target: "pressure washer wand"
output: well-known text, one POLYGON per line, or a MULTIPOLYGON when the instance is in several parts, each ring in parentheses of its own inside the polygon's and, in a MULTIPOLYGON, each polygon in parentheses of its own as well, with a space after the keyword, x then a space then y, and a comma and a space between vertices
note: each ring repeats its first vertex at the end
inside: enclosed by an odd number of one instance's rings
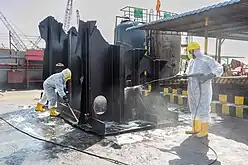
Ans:
POLYGON ((66 103, 68 107, 73 115, 76 121, 77 122, 72 124, 78 124, 79 122, 78 118, 77 117, 74 112, 69 103, 66 103))
POLYGON ((170 77, 163 78, 150 81, 140 85, 141 86, 147 85, 157 82, 167 80, 178 79, 192 77, 197 77, 204 76, 204 74, 200 73, 195 73, 197 74, 182 75, 177 75, 170 77))

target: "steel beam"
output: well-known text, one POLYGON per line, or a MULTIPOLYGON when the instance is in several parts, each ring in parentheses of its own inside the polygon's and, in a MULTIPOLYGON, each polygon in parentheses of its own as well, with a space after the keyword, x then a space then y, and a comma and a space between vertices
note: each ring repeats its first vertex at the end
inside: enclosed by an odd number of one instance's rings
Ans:
POLYGON ((207 54, 208 52, 208 19, 209 21, 208 17, 205 17, 205 36, 204 49, 204 53, 207 54))

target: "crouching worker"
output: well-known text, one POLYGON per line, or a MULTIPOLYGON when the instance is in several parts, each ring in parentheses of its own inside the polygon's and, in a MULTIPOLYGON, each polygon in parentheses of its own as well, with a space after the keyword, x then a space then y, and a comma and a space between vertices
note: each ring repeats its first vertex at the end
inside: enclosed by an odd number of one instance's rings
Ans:
POLYGON ((42 97, 37 104, 37 105, 35 108, 35 110, 41 112, 45 112, 45 109, 43 109, 43 105, 45 105, 48 100, 48 107, 50 111, 50 115, 51 117, 55 117, 59 115, 59 114, 55 109, 55 108, 57 101, 57 95, 56 93, 67 103, 69 102, 68 98, 64 90, 65 85, 68 80, 71 80, 71 73, 70 69, 65 69, 60 72, 61 73, 56 73, 47 78, 43 83, 43 87, 44 91, 42 97), (56 91, 55 90, 56 88, 56 91))

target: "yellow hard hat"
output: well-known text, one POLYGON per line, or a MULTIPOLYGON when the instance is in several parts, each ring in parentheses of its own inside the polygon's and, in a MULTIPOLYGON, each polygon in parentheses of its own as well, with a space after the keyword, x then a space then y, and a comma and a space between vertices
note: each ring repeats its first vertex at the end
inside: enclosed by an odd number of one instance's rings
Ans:
POLYGON ((190 42, 192 43, 189 43, 187 47, 187 51, 192 51, 193 50, 200 49, 200 44, 199 44, 195 42, 190 42))
POLYGON ((68 69, 64 69, 62 72, 62 73, 64 76, 64 80, 66 81, 71 80, 71 73, 70 69, 66 68, 68 69))

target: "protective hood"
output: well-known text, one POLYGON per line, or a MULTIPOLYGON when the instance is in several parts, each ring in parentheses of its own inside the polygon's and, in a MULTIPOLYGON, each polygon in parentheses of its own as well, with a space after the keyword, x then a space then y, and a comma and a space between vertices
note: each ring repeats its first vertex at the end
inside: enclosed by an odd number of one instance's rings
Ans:
POLYGON ((66 81, 71 80, 71 73, 70 69, 66 68, 68 69, 64 69, 62 72, 62 73, 64 77, 65 82, 66 81))
POLYGON ((203 55, 200 50, 195 50, 194 53, 195 57, 198 59, 203 57, 203 55))

